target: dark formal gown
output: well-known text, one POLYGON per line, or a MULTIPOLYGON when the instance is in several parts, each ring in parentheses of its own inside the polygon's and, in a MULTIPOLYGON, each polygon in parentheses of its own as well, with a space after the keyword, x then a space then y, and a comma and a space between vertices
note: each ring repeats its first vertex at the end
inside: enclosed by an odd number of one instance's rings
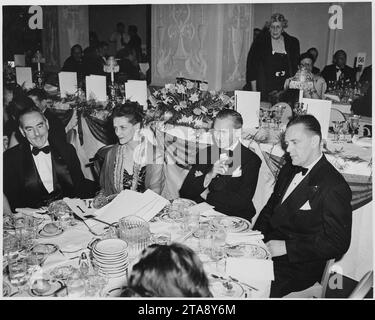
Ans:
POLYGON ((298 68, 300 51, 300 47, 298 39, 284 32, 282 34, 284 38, 284 42, 286 54, 278 53, 272 51, 272 43, 271 36, 268 30, 266 30, 259 34, 253 43, 248 54, 246 69, 246 85, 245 87, 249 89, 252 81, 257 80, 257 90, 261 92, 262 101, 268 100, 268 93, 274 90, 280 91, 283 90, 285 80, 295 74, 298 68))

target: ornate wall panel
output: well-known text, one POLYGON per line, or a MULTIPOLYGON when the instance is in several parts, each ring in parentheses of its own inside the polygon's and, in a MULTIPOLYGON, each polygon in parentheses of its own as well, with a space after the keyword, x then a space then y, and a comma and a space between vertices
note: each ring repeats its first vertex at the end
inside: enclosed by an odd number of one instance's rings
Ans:
POLYGON ((210 89, 224 89, 228 90, 237 89, 243 86, 245 77, 246 58, 249 47, 251 32, 251 22, 252 6, 248 4, 236 4, 232 5, 222 4, 173 4, 169 5, 152 5, 152 85, 163 85, 169 82, 174 82, 176 77, 184 77, 208 81, 210 89))

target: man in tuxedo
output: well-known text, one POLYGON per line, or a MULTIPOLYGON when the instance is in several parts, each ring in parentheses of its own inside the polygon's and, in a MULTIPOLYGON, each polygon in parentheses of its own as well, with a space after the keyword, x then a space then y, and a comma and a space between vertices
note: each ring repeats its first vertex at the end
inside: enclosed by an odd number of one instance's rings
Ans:
POLYGON ((27 94, 30 99, 32 99, 35 105, 44 115, 48 121, 48 124, 50 128, 49 135, 53 137, 53 139, 57 139, 58 142, 65 143, 67 142, 66 132, 65 131, 65 127, 62 122, 47 106, 47 94, 43 89, 33 88, 27 94))
POLYGON ((346 65, 347 56, 344 50, 339 50, 334 53, 333 59, 333 64, 324 67, 323 72, 322 70, 321 74, 329 87, 329 81, 333 81, 335 82, 341 80, 345 81, 349 80, 351 82, 355 82, 355 73, 354 69, 346 65))
POLYGON ((184 181, 180 191, 180 196, 184 198, 189 198, 199 203, 204 201, 214 206, 216 210, 228 215, 239 216, 249 220, 255 215, 255 209, 252 200, 256 188, 261 161, 259 157, 249 149, 241 144, 239 140, 243 123, 243 119, 239 113, 233 110, 226 109, 219 112, 215 119, 213 133, 215 145, 199 152, 196 163, 192 167, 184 181))
POLYGON ((19 127, 22 134, 25 138, 17 145, 7 150, 3 156, 4 164, 4 168, 3 172, 4 176, 4 193, 8 200, 12 209, 23 207, 37 208, 48 204, 48 202, 65 197, 76 197, 85 198, 92 197, 95 191, 93 182, 85 179, 81 170, 79 161, 75 150, 73 146, 67 143, 59 143, 50 139, 48 134, 49 126, 48 121, 42 113, 37 108, 20 111, 19 120, 19 127))
POLYGON ((321 131, 319 122, 311 115, 303 115, 293 119, 288 123, 285 136, 285 141, 291 161, 287 162, 282 168, 278 176, 273 193, 257 219, 253 229, 261 231, 265 237, 265 241, 271 253, 274 264, 275 279, 271 287, 271 297, 281 297, 291 292, 304 290, 321 279, 327 260, 341 257, 349 248, 351 237, 352 214, 351 199, 351 191, 347 183, 340 173, 329 163, 321 151, 321 131))

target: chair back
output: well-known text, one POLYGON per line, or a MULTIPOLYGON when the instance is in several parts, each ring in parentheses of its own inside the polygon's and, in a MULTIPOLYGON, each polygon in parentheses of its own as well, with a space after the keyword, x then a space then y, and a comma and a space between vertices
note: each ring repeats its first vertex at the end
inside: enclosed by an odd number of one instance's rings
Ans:
POLYGON ((327 261, 322 277, 321 282, 322 289, 320 298, 325 298, 329 280, 332 270, 331 269, 335 261, 335 259, 331 259, 327 261))
POLYGON ((352 292, 348 298, 351 299, 364 299, 364 298, 370 290, 373 285, 373 270, 369 271, 365 274, 352 292))

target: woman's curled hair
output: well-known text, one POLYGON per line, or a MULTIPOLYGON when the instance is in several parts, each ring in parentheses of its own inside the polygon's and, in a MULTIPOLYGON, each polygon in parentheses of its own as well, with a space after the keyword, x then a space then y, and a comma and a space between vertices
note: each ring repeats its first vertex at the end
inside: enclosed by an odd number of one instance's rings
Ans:
POLYGON ((126 117, 131 124, 134 125, 138 123, 140 123, 142 128, 142 126, 144 117, 143 107, 137 102, 133 102, 129 100, 126 100, 125 103, 117 105, 113 110, 111 116, 112 120, 117 117, 126 117))
POLYGON ((213 297, 209 290, 209 282, 200 260, 193 250, 184 245, 176 243, 165 245, 154 244, 145 249, 142 253, 140 259, 134 266, 130 275, 128 285, 127 293, 122 296, 128 296, 131 291, 133 296, 150 297, 213 297))

